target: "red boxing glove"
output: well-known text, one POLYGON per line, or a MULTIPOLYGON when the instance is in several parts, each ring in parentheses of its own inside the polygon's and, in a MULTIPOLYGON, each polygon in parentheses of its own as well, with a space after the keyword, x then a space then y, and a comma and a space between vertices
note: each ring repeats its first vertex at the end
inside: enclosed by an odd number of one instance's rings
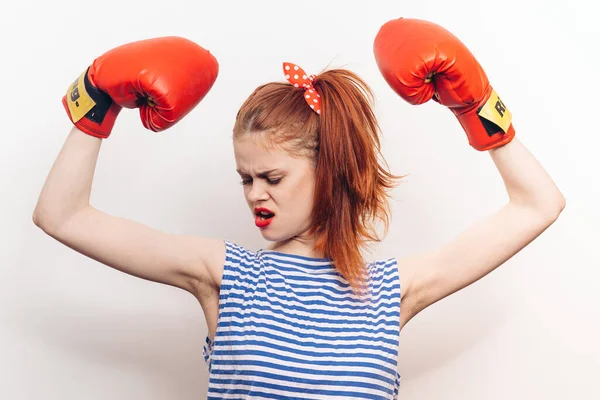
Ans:
POLYGON ((505 145, 514 138, 515 133, 512 123, 512 115, 490 85, 487 76, 474 56, 460 40, 445 29, 431 22, 415 19, 399 18, 388 22, 381 27, 374 41, 374 55, 380 71, 386 81, 398 95, 408 102, 415 105, 424 103, 432 99, 449 108, 455 114, 466 133, 470 144, 473 148, 482 151, 505 145))
POLYGON ((95 137, 108 138, 118 115, 122 108, 139 108, 143 126, 152 131, 158 132, 171 127, 185 116, 205 97, 217 78, 219 66, 217 61, 211 53, 193 42, 179 37, 162 37, 129 43, 110 50, 95 60, 92 64, 69 88, 62 101, 69 118, 80 130, 95 137))

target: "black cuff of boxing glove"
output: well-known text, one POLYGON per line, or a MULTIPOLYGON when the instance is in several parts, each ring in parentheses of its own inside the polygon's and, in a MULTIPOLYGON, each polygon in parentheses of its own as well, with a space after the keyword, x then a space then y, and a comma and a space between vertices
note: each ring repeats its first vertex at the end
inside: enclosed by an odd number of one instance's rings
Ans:
MULTIPOLYGON (((504 133, 500 127, 496 124, 480 116, 478 116, 483 128, 489 137, 491 137, 499 133, 504 133)), ((477 110, 478 112, 482 109, 481 108, 477 110)))
POLYGON ((89 66, 84 76, 85 91, 86 90, 90 98, 94 101, 95 105, 85 114, 85 118, 100 125, 106 116, 113 102, 112 98, 106 93, 95 87, 88 78, 89 66))

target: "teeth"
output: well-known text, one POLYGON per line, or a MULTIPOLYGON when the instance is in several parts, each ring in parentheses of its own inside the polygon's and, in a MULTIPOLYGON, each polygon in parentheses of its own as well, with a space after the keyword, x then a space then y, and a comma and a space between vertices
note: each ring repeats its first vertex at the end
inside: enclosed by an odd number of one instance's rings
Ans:
POLYGON ((265 211, 261 211, 256 215, 258 216, 262 219, 265 220, 272 217, 274 215, 270 213, 265 211))

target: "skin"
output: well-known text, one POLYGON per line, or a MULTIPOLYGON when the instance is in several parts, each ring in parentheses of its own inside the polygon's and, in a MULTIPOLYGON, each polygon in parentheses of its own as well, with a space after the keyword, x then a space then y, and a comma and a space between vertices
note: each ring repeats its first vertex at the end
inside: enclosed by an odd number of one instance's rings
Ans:
POLYGON ((259 228, 264 239, 272 242, 269 248, 271 250, 310 257, 323 257, 323 254, 318 254, 313 250, 314 241, 308 233, 311 222, 315 181, 315 173, 312 159, 304 156, 296 156, 281 148, 268 147, 261 143, 260 135, 243 135, 234 141, 234 149, 237 171, 240 176, 244 191, 244 195, 253 220, 255 215, 254 211, 255 207, 264 207, 276 214, 271 224, 264 228, 259 228))

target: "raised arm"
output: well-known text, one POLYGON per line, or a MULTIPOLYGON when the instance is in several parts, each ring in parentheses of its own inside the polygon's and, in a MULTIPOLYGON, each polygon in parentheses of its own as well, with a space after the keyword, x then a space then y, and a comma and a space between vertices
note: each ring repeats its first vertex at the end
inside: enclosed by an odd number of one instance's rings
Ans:
POLYGON ((509 198, 508 203, 494 213, 469 227, 447 243, 434 251, 418 254, 399 260, 399 269, 406 283, 403 291, 406 310, 402 319, 403 325, 423 309, 479 280, 503 264, 533 241, 556 221, 565 206, 565 199, 551 178, 535 158, 517 138, 504 146, 488 150, 504 182, 509 198))
POLYGON ((94 171, 102 140, 84 133, 74 127, 67 138, 45 182, 33 214, 33 222, 53 238, 76 251, 108 266, 137 277, 181 288, 195 294, 202 286, 214 284, 215 277, 211 276, 209 266, 218 264, 224 260, 224 248, 221 241, 191 236, 168 234, 134 221, 105 213, 91 206, 89 201, 94 171))
POLYGON ((401 326, 426 307, 482 278, 501 265, 535 239, 557 219, 565 205, 565 199, 553 181, 535 158, 515 136, 511 113, 490 84, 484 71, 473 55, 459 39, 440 26, 425 20, 398 18, 383 25, 375 39, 374 50, 377 63, 387 83, 407 102, 417 105, 433 100, 447 107, 454 113, 465 132, 469 143, 475 150, 489 152, 504 182, 509 198, 508 203, 497 212, 470 227, 448 243, 434 251, 410 256, 399 260, 399 270, 402 282, 402 309, 401 326))
POLYGON ((207 93, 216 77, 217 69, 216 60, 202 48, 188 41, 178 38, 160 38, 151 43, 145 41, 128 44, 109 51, 94 61, 92 65, 72 86, 63 101, 68 116, 75 125, 68 136, 46 179, 33 214, 34 223, 58 241, 86 256, 133 276, 178 287, 197 295, 201 290, 217 284, 218 270, 224 260, 224 244, 220 240, 165 233, 131 220, 107 214, 91 206, 90 197, 94 173, 102 142, 109 138, 116 118, 123 107, 139 107, 144 126, 154 131, 167 129, 187 114, 207 93))

